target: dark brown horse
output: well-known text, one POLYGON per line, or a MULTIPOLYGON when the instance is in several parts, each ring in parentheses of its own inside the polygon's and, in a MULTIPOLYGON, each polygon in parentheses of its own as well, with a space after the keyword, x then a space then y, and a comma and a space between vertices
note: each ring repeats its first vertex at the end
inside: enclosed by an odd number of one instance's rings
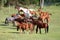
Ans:
POLYGON ((36 31, 37 34, 39 28, 41 34, 41 29, 44 28, 45 29, 45 33, 48 33, 48 29, 49 29, 48 23, 43 23, 43 21, 41 17, 39 17, 36 24, 37 24, 36 31))

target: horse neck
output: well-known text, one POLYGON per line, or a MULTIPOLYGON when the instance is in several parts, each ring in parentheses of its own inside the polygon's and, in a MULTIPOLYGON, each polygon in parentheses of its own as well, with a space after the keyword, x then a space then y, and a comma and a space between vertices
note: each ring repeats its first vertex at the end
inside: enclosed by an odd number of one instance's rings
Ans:
POLYGON ((43 22, 42 18, 40 17, 38 17, 38 20, 42 22, 43 22))

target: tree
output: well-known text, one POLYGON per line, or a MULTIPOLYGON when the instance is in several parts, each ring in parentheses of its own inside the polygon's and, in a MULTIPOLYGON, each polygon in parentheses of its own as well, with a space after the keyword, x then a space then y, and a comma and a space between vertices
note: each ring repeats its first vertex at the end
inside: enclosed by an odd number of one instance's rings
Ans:
POLYGON ((28 0, 24 0, 25 2, 25 4, 29 5, 30 3, 30 1, 28 0))
POLYGON ((40 7, 43 8, 44 6, 44 0, 40 0, 40 7))

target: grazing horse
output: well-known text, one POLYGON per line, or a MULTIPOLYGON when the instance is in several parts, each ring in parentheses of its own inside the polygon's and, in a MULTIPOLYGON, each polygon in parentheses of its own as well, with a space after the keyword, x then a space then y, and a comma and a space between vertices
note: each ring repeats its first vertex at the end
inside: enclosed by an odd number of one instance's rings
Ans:
POLYGON ((19 14, 21 15, 17 14, 19 15, 15 14, 12 14, 11 17, 7 17, 5 20, 5 24, 10 24, 8 23, 12 22, 14 27, 15 23, 14 21, 15 19, 24 17, 24 14, 19 14))
POLYGON ((22 30, 24 33, 24 30, 28 30, 26 31, 30 30, 30 33, 32 33, 34 28, 34 25, 32 23, 28 23, 28 21, 24 19, 22 19, 18 18, 20 19, 15 19, 17 26, 17 32, 19 29, 22 30))
POLYGON ((43 21, 41 17, 39 17, 36 24, 37 25, 36 29, 36 33, 37 33, 39 28, 41 34, 41 29, 44 28, 45 29, 45 33, 48 33, 48 27, 49 29, 48 23, 43 23, 43 21))

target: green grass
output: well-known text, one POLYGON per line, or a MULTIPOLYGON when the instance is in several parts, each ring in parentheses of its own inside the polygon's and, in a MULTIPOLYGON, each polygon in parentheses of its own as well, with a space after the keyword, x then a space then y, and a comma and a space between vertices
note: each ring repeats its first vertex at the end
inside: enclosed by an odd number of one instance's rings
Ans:
POLYGON ((52 16, 50 17, 51 19, 50 18, 49 29, 49 33, 45 34, 43 28, 42 30, 42 34, 38 34, 40 33, 36 34, 35 31, 33 34, 29 34, 25 33, 26 34, 21 34, 20 31, 16 31, 16 27, 13 27, 11 23, 9 26, 5 26, 3 22, 4 22, 5 18, 9 16, 14 13, 18 13, 17 12, 14 8, 11 7, 9 12, 9 9, 8 7, 6 8, 1 9, 0 12, 0 40, 60 40, 60 6, 50 6, 46 7, 46 5, 43 10, 45 11, 49 11, 47 12, 52 13, 52 16))

